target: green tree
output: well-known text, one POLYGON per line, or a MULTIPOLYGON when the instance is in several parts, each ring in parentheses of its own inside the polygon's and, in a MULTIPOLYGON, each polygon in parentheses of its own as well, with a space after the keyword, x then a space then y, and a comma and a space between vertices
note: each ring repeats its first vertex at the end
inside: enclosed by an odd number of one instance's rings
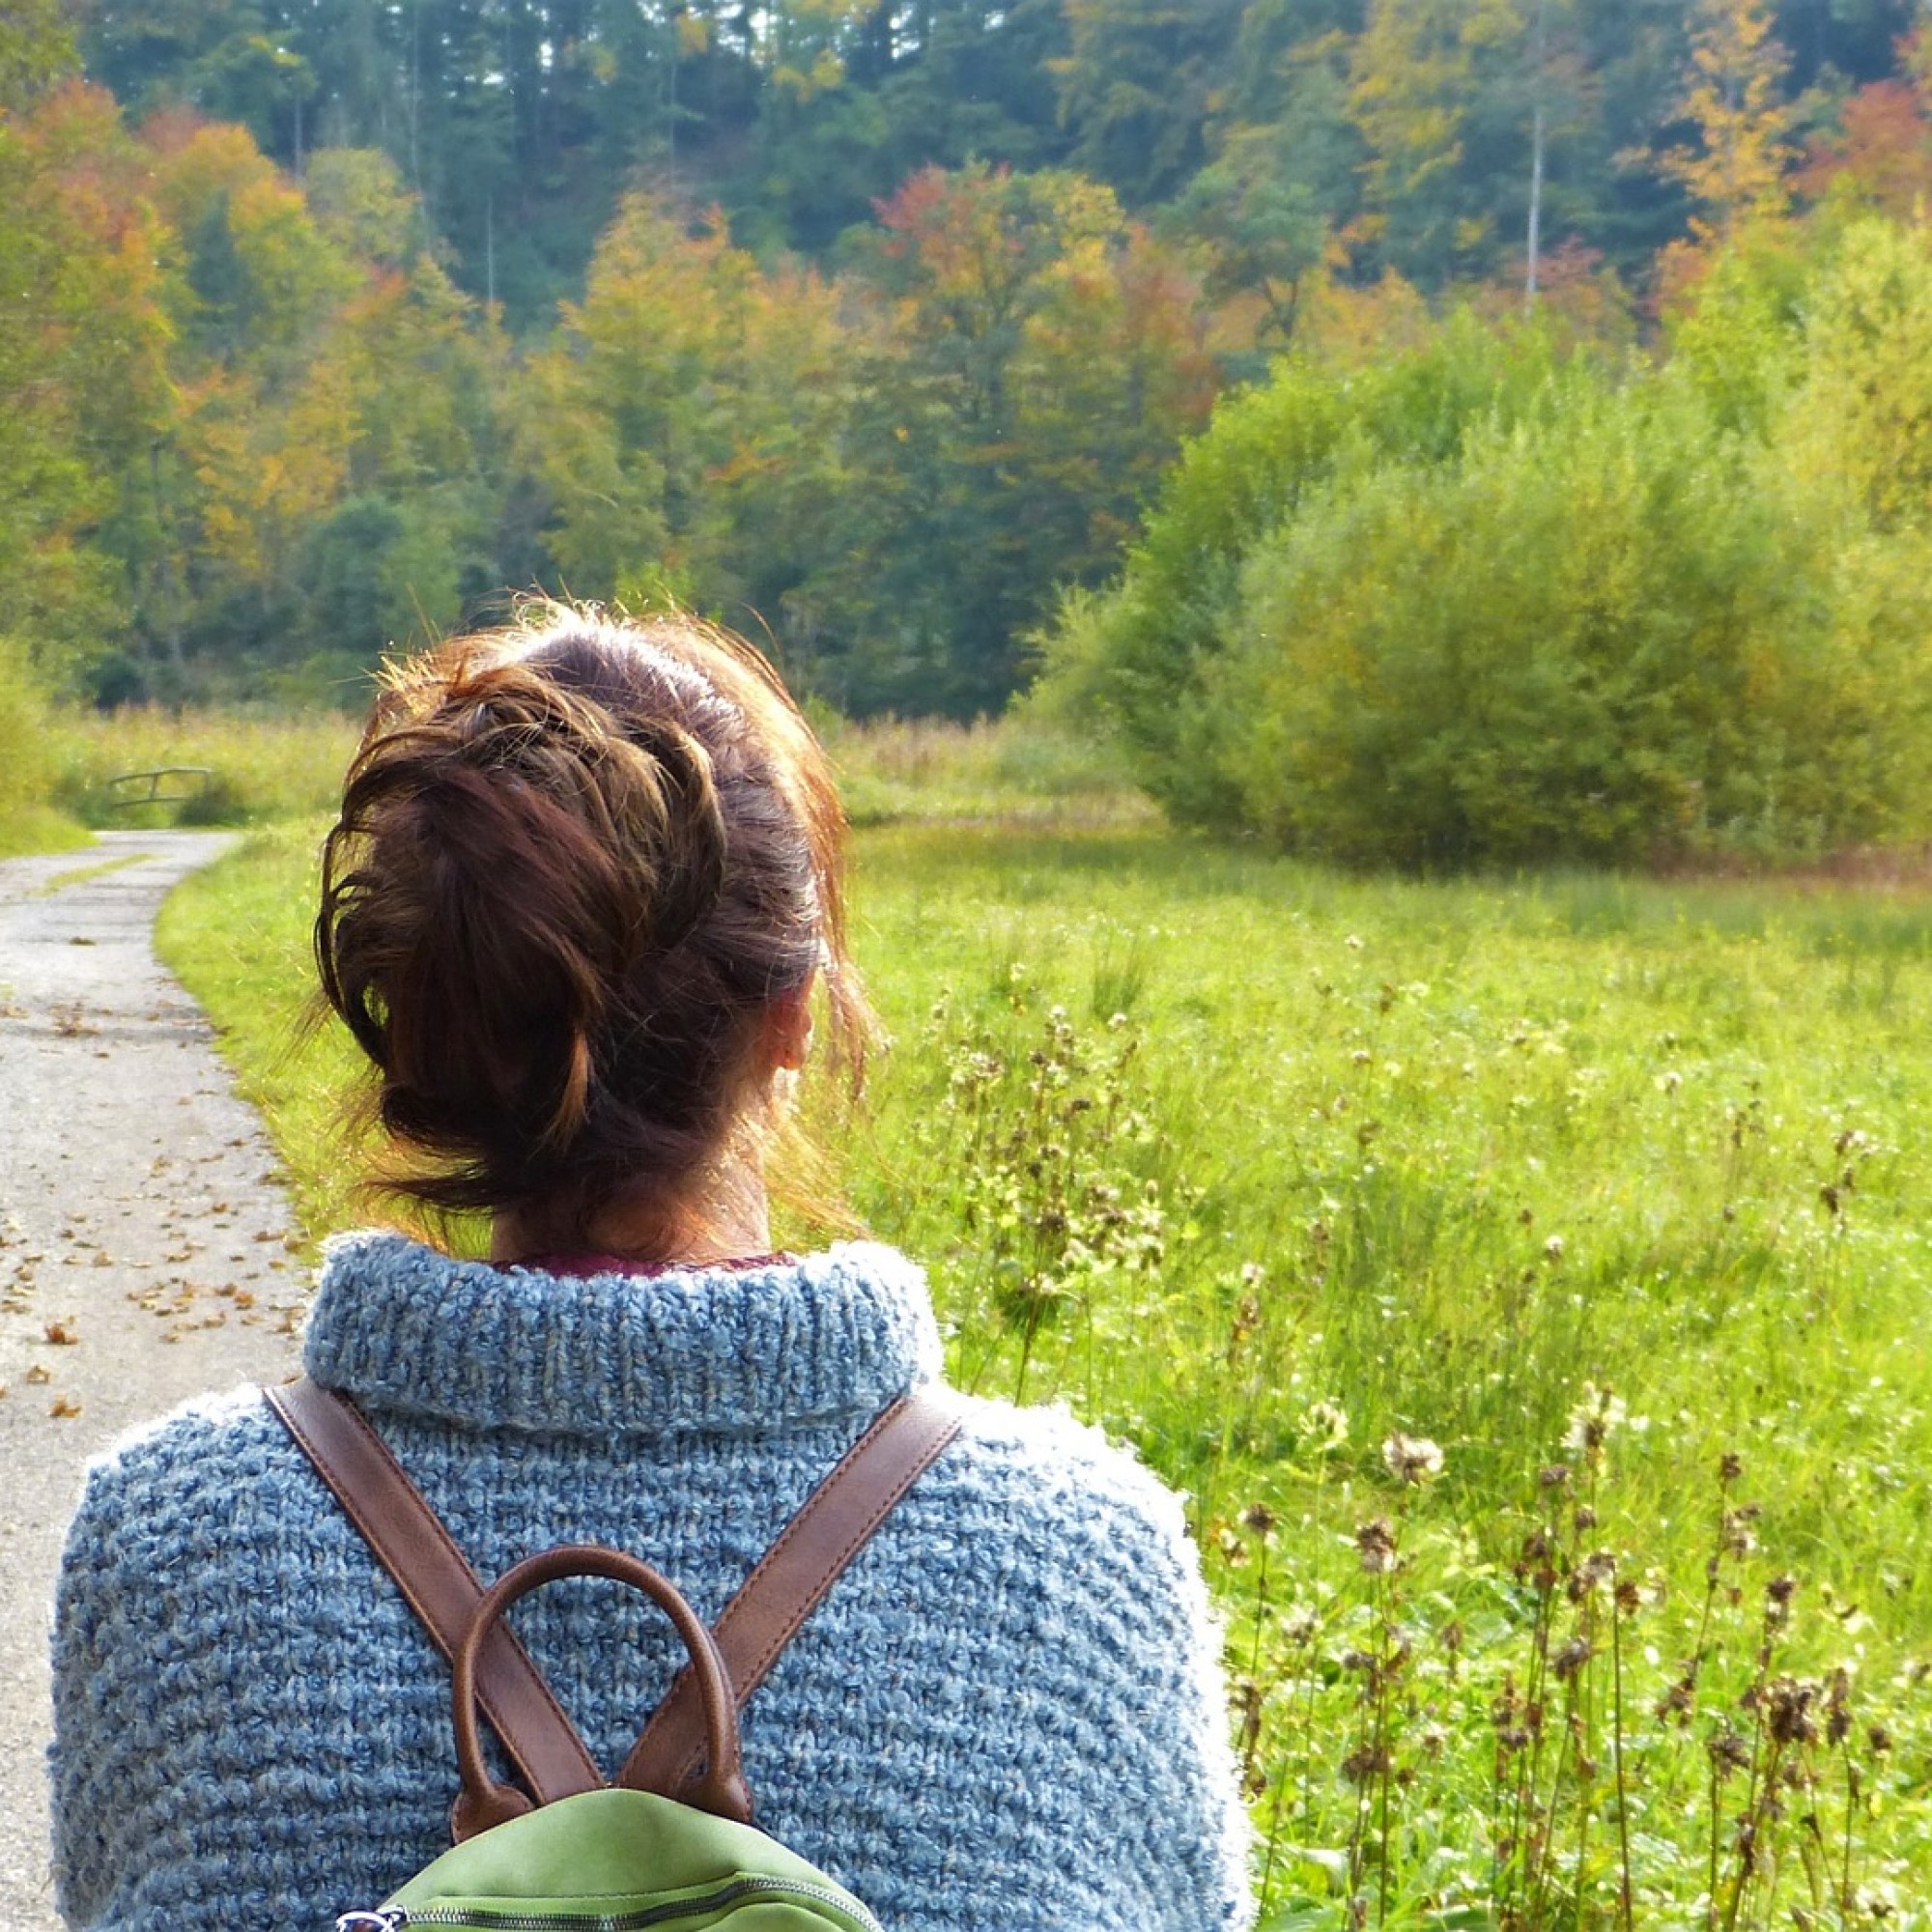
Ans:
POLYGON ((1216 665, 1212 690, 1227 727, 1216 751, 1248 823, 1281 845, 1352 862, 1435 867, 1571 861, 1634 863, 1713 851, 1804 857, 1847 842, 1897 837, 1927 806, 1923 667, 1932 599, 1921 582, 1908 589, 1887 554, 1857 543, 1830 501, 1781 489, 1758 451, 1717 429, 1692 388, 1666 376, 1567 389, 1562 406, 1511 431, 1479 424, 1455 464, 1435 469, 1394 463, 1338 478, 1258 548, 1245 572, 1230 650, 1216 665))
POLYGON ((74 68, 77 54, 59 0, 13 0, 4 18, 0 18, 0 115, 22 110, 74 68))
POLYGON ((43 673, 70 681, 83 676, 88 661, 127 636, 130 588, 123 574, 143 548, 138 492, 141 461, 171 408, 163 362, 166 327, 156 265, 165 245, 152 212, 138 199, 140 166, 108 98, 71 81, 21 113, 0 113, 0 284, 15 294, 0 307, 0 385, 9 426, 0 442, 0 541, 14 563, 0 600, 0 636, 28 642, 43 673))
POLYGON ((1125 220, 1110 190, 1073 175, 1018 176, 982 168, 917 176, 882 213, 883 231, 865 271, 885 305, 856 386, 851 486, 841 495, 838 536, 811 587, 845 655, 820 673, 837 698, 859 708, 940 708, 961 716, 998 708, 1019 684, 1027 633, 1040 617, 1056 582, 1098 582, 1137 519, 1139 499, 1212 398, 1212 369, 1202 348, 1195 288, 1171 256, 1125 220))
POLYGON ((1175 193, 1205 160, 1205 129, 1230 68, 1243 11, 1241 0, 1063 0, 1071 38, 1067 53, 1057 65, 1063 117, 1074 139, 1069 158, 1076 167, 1114 187, 1128 207, 1142 208, 1175 193))
POLYGON ((1906 226, 1868 216, 1851 225, 1804 293, 1802 357, 1788 411, 1773 431, 1795 472, 1815 484, 1842 489, 1881 530, 1932 526, 1932 238, 1921 224, 1906 226))
POLYGON ((1141 781, 1178 819, 1232 828, 1244 822, 1245 808, 1215 749, 1235 721, 1223 714, 1215 665, 1237 635, 1241 573, 1250 554, 1341 471, 1361 464, 1400 462, 1426 469, 1452 462, 1476 423, 1520 421, 1548 399, 1552 357, 1544 337, 1496 335, 1462 314, 1418 350, 1336 373, 1300 357, 1280 362, 1266 384, 1224 399, 1207 432, 1188 443, 1164 480, 1119 581, 1097 601, 1072 600, 1045 639, 1044 699, 1074 713, 1096 716, 1122 743, 1141 781))
MULTIPOLYGON (((1384 247, 1388 259, 1409 277, 1438 283, 1461 267, 1492 265, 1498 246, 1492 167, 1469 168, 1469 141, 1485 116, 1499 114, 1506 127, 1517 119, 1506 83, 1516 73, 1531 26, 1520 0, 1372 0, 1364 29, 1351 47, 1349 110, 1366 147, 1365 186, 1374 222, 1369 231, 1384 247)), ((1523 155, 1509 156, 1512 171, 1523 155)))
POLYGON ((1305 283, 1323 266, 1333 235, 1357 212, 1362 147, 1348 115, 1348 39, 1337 31, 1295 45, 1281 56, 1276 117, 1261 123, 1236 123, 1217 130, 1218 152, 1193 178, 1162 225, 1175 237, 1197 236, 1208 251, 1208 294, 1216 300, 1252 299, 1258 312, 1253 333, 1258 347, 1287 348, 1293 340, 1305 283))

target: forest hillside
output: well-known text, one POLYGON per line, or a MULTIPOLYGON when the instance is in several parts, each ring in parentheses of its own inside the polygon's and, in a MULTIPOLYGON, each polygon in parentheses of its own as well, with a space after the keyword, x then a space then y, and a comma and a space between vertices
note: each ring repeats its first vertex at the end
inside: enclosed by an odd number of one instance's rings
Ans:
MULTIPOLYGON (((1776 388, 1777 330, 1861 219, 1913 238, 1932 173, 1931 46, 1903 0, 18 0, 0 32, 0 387, 9 414, 0 532, 19 564, 0 599, 0 639, 40 685, 101 702, 195 697, 355 704, 378 652, 499 613, 519 589, 695 606, 767 639, 795 681, 845 711, 972 715, 998 710, 1067 634, 1066 600, 1114 582, 1177 459, 1215 413, 1288 379, 1345 396, 1360 373, 1473 329, 1500 380, 1587 360, 1605 394, 1671 360, 1720 285, 1750 340, 1704 355, 1719 379, 1776 388)), ((1248 816, 1304 841, 1311 818, 1269 804, 1248 816)))

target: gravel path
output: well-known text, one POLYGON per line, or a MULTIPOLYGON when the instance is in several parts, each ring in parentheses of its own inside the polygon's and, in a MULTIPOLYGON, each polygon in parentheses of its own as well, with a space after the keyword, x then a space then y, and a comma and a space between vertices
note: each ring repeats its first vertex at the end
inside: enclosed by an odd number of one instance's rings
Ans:
POLYGON ((6 1932, 51 1932, 43 1757, 49 1721, 45 1643, 61 1538, 88 1460, 129 1428, 207 1390, 281 1378, 292 1369, 300 1283, 291 1256, 289 1212, 260 1119, 235 1095, 204 1015, 154 958, 150 933, 160 899, 181 877, 224 850, 228 835, 181 832, 106 833, 94 850, 0 864, 0 1927, 6 1932))

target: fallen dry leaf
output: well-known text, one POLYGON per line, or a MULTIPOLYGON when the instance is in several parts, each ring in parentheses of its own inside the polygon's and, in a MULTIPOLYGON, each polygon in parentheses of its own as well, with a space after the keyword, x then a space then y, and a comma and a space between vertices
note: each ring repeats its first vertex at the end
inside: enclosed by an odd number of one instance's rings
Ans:
POLYGON ((81 1406, 65 1395, 55 1398, 49 1408, 49 1415, 58 1418, 70 1418, 77 1416, 81 1413, 81 1406))
POLYGON ((57 1346, 78 1346, 80 1338, 76 1330, 69 1321, 51 1321, 43 1325, 45 1342, 57 1346))
POLYGON ((36 1364, 27 1370, 24 1378, 29 1383, 44 1384, 52 1379, 51 1372, 43 1365, 36 1364))

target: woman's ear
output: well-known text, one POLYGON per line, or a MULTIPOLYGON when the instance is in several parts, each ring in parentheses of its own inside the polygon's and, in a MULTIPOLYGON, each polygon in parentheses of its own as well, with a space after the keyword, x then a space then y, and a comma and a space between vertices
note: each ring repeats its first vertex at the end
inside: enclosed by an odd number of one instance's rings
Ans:
POLYGON ((813 1029, 810 1000, 814 980, 808 980, 805 985, 774 1001, 766 1009, 762 1042, 767 1065, 774 1071, 797 1071, 805 1065, 810 1050, 813 1029))

